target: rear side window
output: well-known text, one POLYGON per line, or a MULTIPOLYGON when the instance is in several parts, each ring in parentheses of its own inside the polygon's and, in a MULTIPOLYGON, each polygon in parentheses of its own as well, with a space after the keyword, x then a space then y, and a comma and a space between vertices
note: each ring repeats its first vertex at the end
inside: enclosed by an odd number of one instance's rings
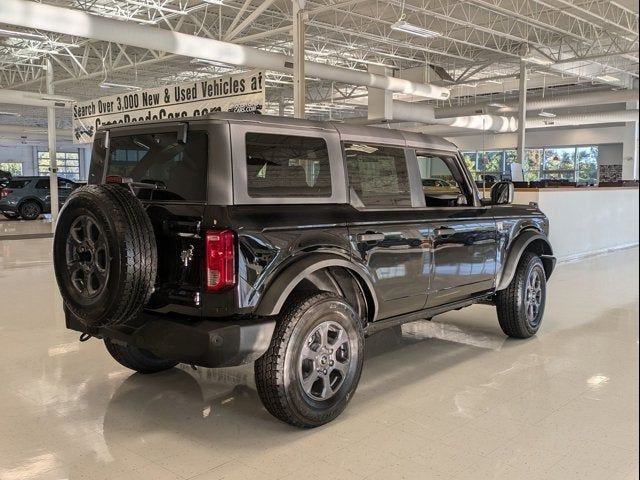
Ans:
POLYGON ((171 201, 202 201, 206 200, 207 165, 208 153, 207 134, 203 132, 189 132, 186 143, 179 142, 176 132, 133 135, 129 136, 115 136, 110 139, 109 158, 107 169, 107 176, 119 176, 133 179, 133 181, 159 185, 158 189, 141 189, 138 196, 145 199, 171 201))
POLYGON ((48 179, 44 179, 36 182, 35 187, 37 189, 50 189, 50 180, 48 179))
POLYGON ((249 196, 254 198, 267 197, 285 198, 298 197, 331 197, 332 191, 329 158, 326 141, 322 138, 258 133, 248 132, 246 136, 247 187, 249 196))
POLYGON ((10 188, 14 189, 18 189, 26 187, 30 180, 11 180, 10 182, 9 180, 7 187, 10 188))
POLYGON ((402 148, 367 144, 345 143, 344 147, 347 161, 347 165, 350 187, 364 205, 378 207, 404 206, 408 207, 412 205, 409 179, 404 149, 402 148))

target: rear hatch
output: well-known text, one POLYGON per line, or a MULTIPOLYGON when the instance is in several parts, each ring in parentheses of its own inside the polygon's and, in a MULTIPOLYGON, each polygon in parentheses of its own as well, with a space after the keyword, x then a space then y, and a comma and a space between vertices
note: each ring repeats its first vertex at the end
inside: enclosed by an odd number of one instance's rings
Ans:
POLYGON ((154 127, 127 128, 125 133, 118 128, 111 133, 107 150, 106 173, 107 182, 133 181, 134 191, 143 203, 152 222, 158 249, 158 272, 155 291, 147 308, 166 313, 172 312, 200 316, 201 290, 203 275, 203 241, 200 232, 206 202, 208 151, 207 133, 203 131, 183 131, 179 125, 154 127))

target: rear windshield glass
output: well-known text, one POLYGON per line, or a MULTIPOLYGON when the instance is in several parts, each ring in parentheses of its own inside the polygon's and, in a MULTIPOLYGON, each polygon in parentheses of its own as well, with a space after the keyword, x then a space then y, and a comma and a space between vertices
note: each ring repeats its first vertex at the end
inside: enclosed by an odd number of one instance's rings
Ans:
POLYGON ((248 194, 252 197, 330 197, 332 192, 328 151, 326 142, 323 138, 256 133, 246 133, 246 140, 247 182, 248 194))
POLYGON ((23 188, 31 181, 29 180, 11 180, 10 182, 9 180, 7 187, 16 189, 23 188))
POLYGON ((189 132, 186 144, 179 142, 176 132, 111 137, 107 175, 130 178, 135 182, 147 183, 157 185, 157 189, 140 189, 138 196, 145 199, 173 201, 177 200, 192 201, 204 201, 206 197, 206 176, 208 152, 207 143, 207 134, 203 132, 189 132))

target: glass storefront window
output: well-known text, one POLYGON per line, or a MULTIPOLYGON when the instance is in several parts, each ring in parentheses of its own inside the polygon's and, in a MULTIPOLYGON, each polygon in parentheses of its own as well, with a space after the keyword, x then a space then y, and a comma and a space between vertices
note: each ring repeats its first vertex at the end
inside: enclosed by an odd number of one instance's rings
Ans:
POLYGON ((594 183, 598 181, 598 160, 599 150, 597 146, 590 146, 586 147, 581 147, 577 148, 576 159, 577 165, 578 181, 585 182, 594 183))
MULTIPOLYGON (((79 160, 79 152, 56 152, 57 161, 58 175, 73 181, 78 181, 80 177, 79 160)), ((38 151, 38 167, 39 175, 45 176, 49 174, 50 162, 49 151, 38 151)))

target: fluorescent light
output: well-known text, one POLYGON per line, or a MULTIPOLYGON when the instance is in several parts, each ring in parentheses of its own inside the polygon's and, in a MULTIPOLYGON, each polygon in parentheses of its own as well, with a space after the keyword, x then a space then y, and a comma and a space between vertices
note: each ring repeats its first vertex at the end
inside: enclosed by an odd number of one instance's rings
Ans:
POLYGON ((551 112, 546 112, 543 110, 538 113, 538 116, 548 118, 555 118, 556 116, 557 115, 551 112))
POLYGON ((503 83, 503 82, 499 80, 489 79, 488 80, 484 80, 485 83, 488 83, 502 85, 503 83))
POLYGON ((492 102, 488 104, 489 107, 502 108, 508 108, 508 105, 498 102, 492 102))
POLYGON ((192 64, 204 64, 227 68, 231 68, 234 66, 225 63, 219 62, 212 60, 200 58, 194 58, 189 62, 192 64))
POLYGON ((16 31, 4 29, 0 29, 0 36, 5 36, 29 40, 37 40, 41 41, 43 40, 47 40, 46 36, 41 34, 37 34, 26 32, 16 31))
POLYGON ((19 117, 22 115, 19 113, 14 112, 0 111, 0 115, 5 116, 12 116, 19 117))
POLYGON ((205 3, 207 3, 217 5, 222 5, 224 0, 201 0, 205 3))
POLYGON ((140 90, 140 87, 130 85, 114 83, 110 82, 102 82, 99 86, 106 89, 111 88, 121 88, 131 90, 140 90))
POLYGON ((442 35, 438 32, 433 31, 419 26, 413 25, 403 20, 400 20, 395 23, 391 25, 391 29, 419 36, 426 38, 434 38, 442 35))
POLYGON ((599 80, 606 82, 620 82, 620 79, 617 78, 610 75, 603 75, 601 76, 600 76, 595 77, 599 80))
POLYGON ((530 56, 523 57, 522 60, 529 63, 533 63, 538 65, 542 65, 546 66, 551 65, 555 62, 551 60, 551 59, 529 55, 530 56))

